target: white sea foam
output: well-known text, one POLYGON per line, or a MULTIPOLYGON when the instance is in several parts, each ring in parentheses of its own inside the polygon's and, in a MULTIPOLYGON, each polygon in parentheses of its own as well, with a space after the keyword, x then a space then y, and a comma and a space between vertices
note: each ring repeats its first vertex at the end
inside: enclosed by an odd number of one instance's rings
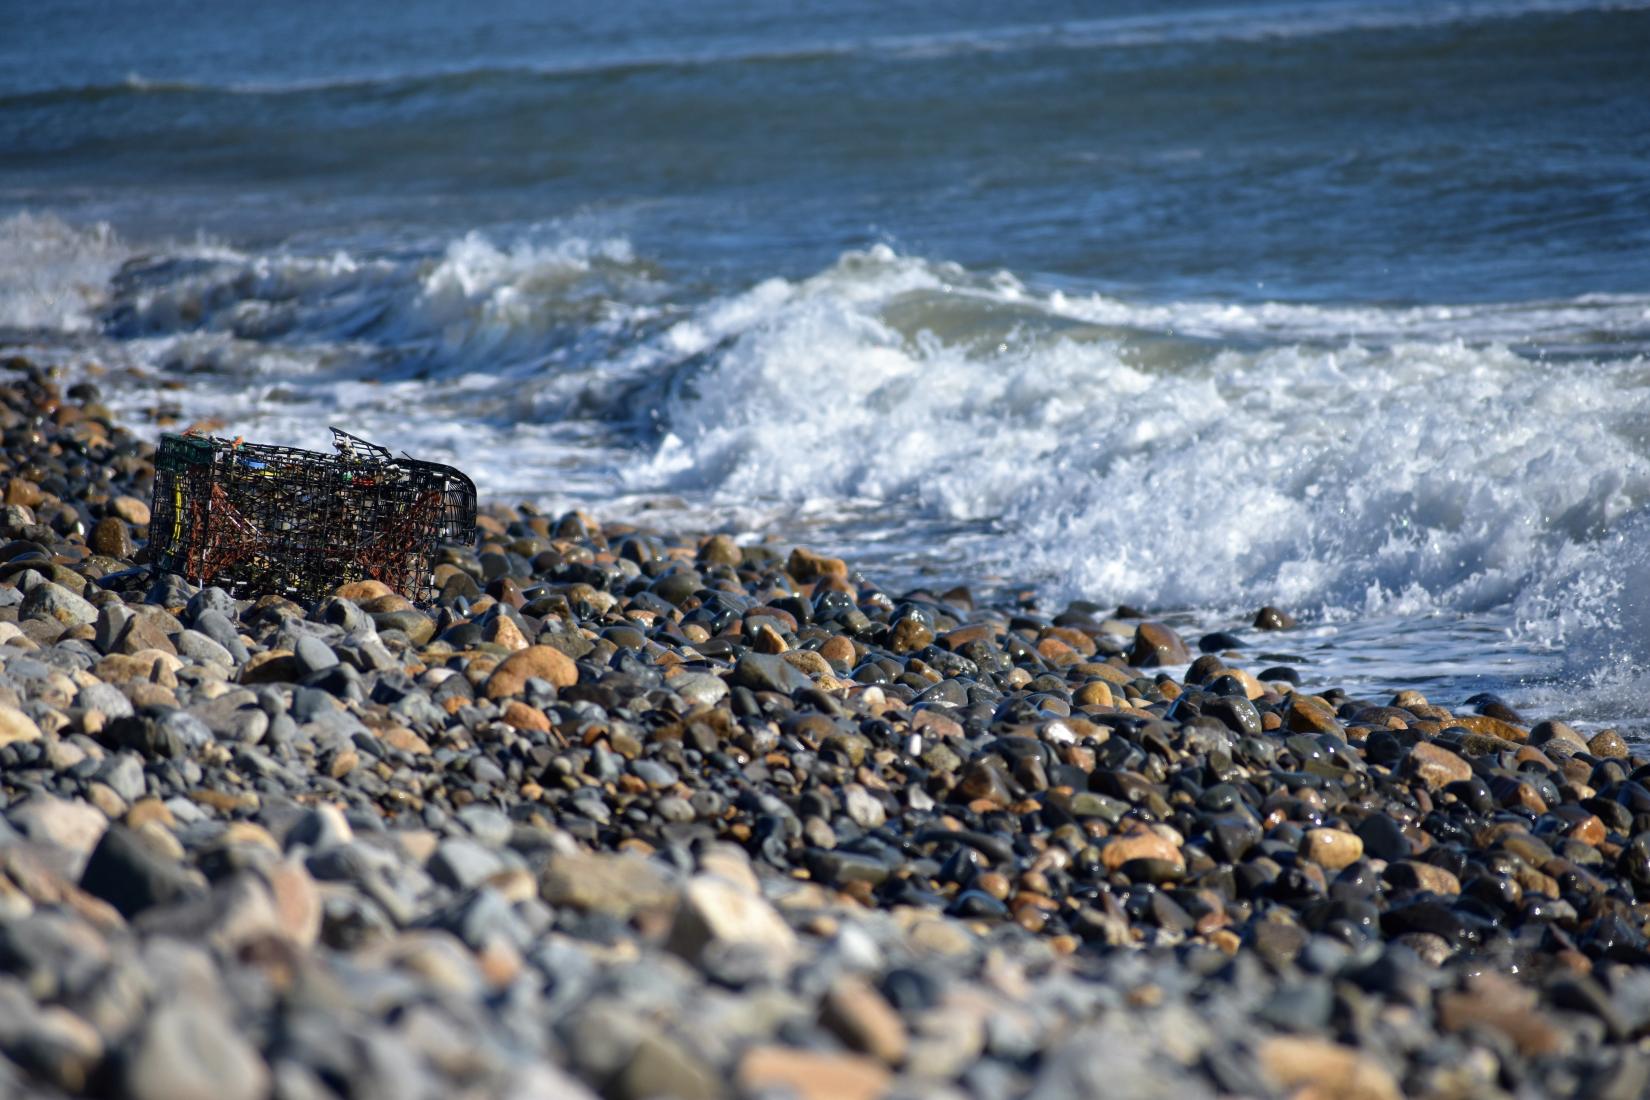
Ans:
MULTIPOLYGON (((1141 303, 1031 286, 1009 273, 983 275, 878 248, 852 253, 807 280, 772 279, 706 302, 671 300, 671 286, 620 237, 548 231, 508 245, 471 233, 426 259, 182 251, 80 293, 75 306, 13 314, 40 331, 87 326, 106 296, 109 335, 102 357, 188 377, 183 414, 223 416, 248 436, 315 447, 327 421, 469 469, 485 492, 648 511, 649 519, 698 524, 752 520, 818 531, 844 549, 871 546, 917 567, 926 559, 1038 582, 1047 596, 1223 612, 1274 602, 1308 614, 1333 633, 1362 623, 1470 616, 1525 652, 1552 652, 1608 711, 1650 685, 1650 375, 1647 298, 1593 297, 1556 302, 1398 308, 1202 302, 1141 303), (1545 361, 1533 347, 1593 347, 1545 361)), ((44 268, 106 274, 125 252, 110 239, 25 223, 29 241, 58 241, 44 268)), ((157 395, 117 386, 114 399, 135 416, 157 395)))
POLYGON ((1009 575, 1041 578, 1049 594, 1174 607, 1250 607, 1270 601, 1332 617, 1516 610, 1527 636, 1560 648, 1603 630, 1631 660, 1642 659, 1646 632, 1631 630, 1624 527, 1650 500, 1650 368, 1641 357, 1543 362, 1499 344, 1445 337, 1455 314, 1477 333, 1515 342, 1570 339, 1575 333, 1642 326, 1645 300, 1603 299, 1520 307, 1316 309, 1308 306, 1147 305, 1031 293, 1007 276, 986 281, 877 249, 798 284, 772 281, 701 311, 666 336, 688 350, 721 344, 723 350, 669 402, 662 445, 628 471, 630 482, 732 500, 836 501, 968 522, 989 530, 988 565, 1009 575), (958 312, 971 313, 982 328, 946 341, 922 321, 955 331, 958 312), (1078 318, 1104 327, 1062 325, 1078 318))
POLYGON ((101 224, 85 229, 72 227, 53 216, 24 213, 0 220, 0 328, 53 331, 65 333, 86 331, 94 327, 96 311, 104 304, 111 275, 129 254, 110 228, 101 224))

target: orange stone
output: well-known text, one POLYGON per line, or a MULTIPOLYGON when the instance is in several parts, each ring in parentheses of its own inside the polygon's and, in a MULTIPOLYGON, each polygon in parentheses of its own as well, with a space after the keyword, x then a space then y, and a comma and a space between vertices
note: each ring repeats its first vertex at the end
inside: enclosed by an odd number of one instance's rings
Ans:
POLYGON ((1083 658, 1075 649, 1059 638, 1050 636, 1042 638, 1036 645, 1036 651, 1047 663, 1056 667, 1064 667, 1079 663, 1083 658))
POLYGON ((405 727, 395 726, 380 732, 379 739, 385 744, 400 751, 419 756, 430 754, 430 747, 426 741, 405 727))
POLYGON ((1097 643, 1092 637, 1080 630, 1070 627, 1055 626, 1046 629, 1043 633, 1045 637, 1051 637, 1059 639, 1084 658, 1092 658, 1098 651, 1097 643))
POLYGON ((1396 866, 1401 865, 1412 870, 1421 889, 1435 894, 1452 896, 1459 895, 1461 889, 1459 879, 1451 872, 1444 868, 1421 861, 1400 861, 1396 866))
POLYGON ((1315 828, 1306 831, 1301 844, 1301 852, 1306 858, 1331 871, 1339 871, 1359 859, 1363 852, 1363 842, 1356 834, 1333 828, 1315 828))
POLYGON ((1077 693, 1075 699, 1079 706, 1099 706, 1108 707, 1113 706, 1113 696, 1110 686, 1106 681, 1099 679, 1088 681, 1077 693))
POLYGON ((1291 731, 1307 733, 1339 733, 1341 728, 1333 709, 1319 697, 1293 694, 1289 697, 1286 725, 1291 731))
POLYGON ((486 682, 484 693, 487 698, 495 700, 519 694, 530 677, 543 679, 559 688, 569 687, 578 681, 578 669, 572 658, 552 646, 534 645, 514 653, 498 664, 486 682))
POLYGON ((522 702, 513 700, 505 706, 502 717, 504 722, 517 729, 547 732, 551 729, 551 722, 543 712, 522 702))
POLYGON ((776 1046, 759 1046, 748 1050, 739 1063, 736 1076, 741 1091, 747 1094, 784 1090, 801 1100, 874 1100, 884 1094, 889 1083, 889 1071, 875 1060, 861 1056, 812 1051, 776 1046))
POLYGON ((1168 840, 1148 828, 1137 828, 1127 833, 1111 838, 1101 850, 1101 860, 1109 872, 1115 872, 1130 860, 1142 858, 1157 859, 1184 866, 1184 860, 1180 849, 1168 840))
POLYGON ((1259 1061, 1267 1073, 1297 1100, 1402 1100, 1402 1093, 1390 1072, 1371 1056, 1351 1047, 1314 1037, 1280 1035, 1264 1040, 1258 1047, 1259 1061))
POLYGON ((1452 782, 1470 780, 1473 774, 1471 767, 1462 757, 1451 751, 1435 744, 1423 741, 1412 746, 1404 764, 1405 771, 1411 777, 1419 780, 1428 788, 1437 790, 1452 782))
POLYGON ((394 594, 394 590, 381 581, 368 579, 344 584, 337 587, 334 593, 337 597, 359 603, 394 594))
POLYGON ((818 651, 826 660, 834 664, 852 665, 855 660, 856 655, 853 643, 846 637, 839 635, 834 635, 825 641, 820 647, 818 651))
POLYGON ((1589 815, 1582 820, 1575 823, 1567 829, 1565 835, 1593 847, 1597 847, 1604 842, 1607 836, 1607 831, 1600 818, 1595 815, 1589 815))
POLYGON ((751 642, 753 647, 758 653, 773 655, 785 653, 790 648, 783 635, 768 623, 760 623, 751 642))
POLYGON ((1506 721, 1483 715, 1455 716, 1449 724, 1459 726, 1475 733, 1497 737, 1510 742, 1521 744, 1529 739, 1529 731, 1506 721))
POLYGON ((848 573, 847 563, 841 559, 824 556, 798 546, 792 552, 788 560, 786 570, 797 582, 806 583, 824 577, 833 577, 846 580, 848 573))
POLYGON ((525 649, 531 644, 516 624, 509 616, 501 614, 494 618, 484 631, 483 637, 485 641, 505 648, 514 652, 525 649))

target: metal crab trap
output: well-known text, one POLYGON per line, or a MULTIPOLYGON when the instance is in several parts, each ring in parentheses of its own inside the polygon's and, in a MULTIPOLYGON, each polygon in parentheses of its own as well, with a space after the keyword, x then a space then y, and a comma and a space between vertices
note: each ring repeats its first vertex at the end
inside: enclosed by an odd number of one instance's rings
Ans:
POLYGON ((472 543, 475 537, 476 489, 470 478, 451 466, 392 455, 387 449, 332 427, 336 455, 187 434, 164 434, 157 456, 150 547, 153 572, 172 572, 244 596, 274 593, 309 600, 323 597, 341 583, 375 578, 420 605, 435 597, 433 565, 439 542, 472 543))

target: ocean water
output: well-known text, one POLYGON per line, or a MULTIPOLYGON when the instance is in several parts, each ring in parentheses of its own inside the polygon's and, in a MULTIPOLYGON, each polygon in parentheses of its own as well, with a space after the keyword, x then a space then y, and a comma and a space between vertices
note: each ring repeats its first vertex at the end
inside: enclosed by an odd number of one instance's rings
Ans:
POLYGON ((966 582, 1038 598, 1142 605, 1191 630, 1242 625, 1263 602, 1290 608, 1306 625, 1255 650, 1292 655, 1310 680, 1374 694, 1413 684, 1451 706, 1489 690, 1534 713, 1650 731, 1650 13, 1645 4, 1554 0, 1323 0, 1286 2, 880 5, 858 0, 684 4, 292 2, 227 11, 177 3, 68 0, 26 8, 0 3, 0 346, 82 370, 94 363, 112 404, 142 432, 207 416, 252 439, 324 448, 328 423, 468 470, 486 494, 684 529, 739 529, 847 553, 892 587, 966 582))

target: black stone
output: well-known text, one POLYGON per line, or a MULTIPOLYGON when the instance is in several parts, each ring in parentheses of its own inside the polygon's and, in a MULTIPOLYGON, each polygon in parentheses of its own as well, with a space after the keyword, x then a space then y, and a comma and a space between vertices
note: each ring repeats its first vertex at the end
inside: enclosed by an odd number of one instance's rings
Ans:
POLYGON ((82 889, 107 902, 129 919, 154 906, 172 903, 201 893, 201 888, 180 865, 158 854, 136 833, 120 824, 113 824, 105 832, 88 860, 79 884, 82 889))

